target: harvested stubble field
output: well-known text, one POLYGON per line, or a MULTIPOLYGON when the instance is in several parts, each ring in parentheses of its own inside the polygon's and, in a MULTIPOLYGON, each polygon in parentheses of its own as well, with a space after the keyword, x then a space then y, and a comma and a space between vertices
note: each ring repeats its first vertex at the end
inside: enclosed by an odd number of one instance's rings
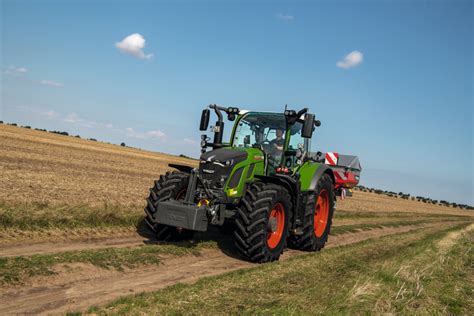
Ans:
POLYGON ((0 125, 0 282, 0 313, 59 313, 88 310, 95 313, 193 313, 197 314, 222 313, 333 313, 370 312, 468 313, 473 311, 472 299, 473 279, 471 247, 473 212, 355 191, 353 197, 339 202, 328 247, 322 253, 306 254, 293 250, 286 251, 281 262, 257 266, 235 258, 231 234, 215 229, 206 234, 198 234, 194 240, 177 244, 157 244, 141 223, 145 198, 154 179, 168 170, 167 163, 174 162, 196 165, 194 160, 5 125, 0 125), (145 291, 150 294, 129 296, 145 291), (327 294, 321 300, 321 290, 327 294))
POLYGON ((195 165, 195 161, 174 156, 149 152, 142 150, 86 140, 60 135, 4 125, 0 125, 0 166, 2 174, 2 180, 0 184, 0 200, 6 202, 20 202, 37 203, 51 205, 80 205, 95 206, 112 205, 133 206, 142 205, 143 198, 156 176, 168 170, 167 164, 174 162, 195 165))

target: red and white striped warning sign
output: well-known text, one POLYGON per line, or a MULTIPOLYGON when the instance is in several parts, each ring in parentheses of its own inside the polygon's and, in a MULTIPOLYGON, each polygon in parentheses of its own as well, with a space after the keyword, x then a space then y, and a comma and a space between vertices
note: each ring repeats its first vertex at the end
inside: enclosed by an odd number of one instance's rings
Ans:
POLYGON ((336 181, 343 181, 347 180, 347 179, 346 175, 344 171, 334 171, 334 175, 336 179, 336 181))
POLYGON ((339 155, 338 153, 328 152, 327 152, 325 156, 325 164, 332 165, 337 165, 339 155))

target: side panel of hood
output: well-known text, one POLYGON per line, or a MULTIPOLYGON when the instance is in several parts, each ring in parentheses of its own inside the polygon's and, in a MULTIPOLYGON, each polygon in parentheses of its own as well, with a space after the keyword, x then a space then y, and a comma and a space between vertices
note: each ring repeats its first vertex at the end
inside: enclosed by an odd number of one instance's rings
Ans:
POLYGON ((207 152, 201 155, 201 161, 199 169, 202 179, 209 182, 215 187, 223 190, 229 198, 237 198, 242 196, 245 192, 245 188, 247 183, 254 181, 254 175, 265 175, 265 165, 263 152, 257 148, 237 148, 228 147, 221 148, 207 152))
POLYGON ((230 160, 234 160, 234 164, 247 159, 248 155, 249 154, 245 151, 237 150, 226 148, 220 148, 202 154, 200 158, 203 161, 211 161, 224 162, 230 160))

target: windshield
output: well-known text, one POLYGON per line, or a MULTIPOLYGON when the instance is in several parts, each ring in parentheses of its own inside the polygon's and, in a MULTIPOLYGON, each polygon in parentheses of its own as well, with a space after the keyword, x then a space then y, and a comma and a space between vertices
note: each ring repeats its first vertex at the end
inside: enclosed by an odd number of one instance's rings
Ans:
POLYGON ((283 147, 286 127, 286 121, 283 114, 275 113, 270 113, 250 112, 243 117, 239 122, 235 130, 233 137, 233 146, 238 147, 250 147, 262 145, 267 145, 275 142, 279 147, 283 147))
POLYGON ((291 134, 290 141, 288 145, 288 150, 294 150, 298 149, 298 148, 308 152, 310 151, 310 139, 306 139, 302 137, 301 133, 303 124, 299 122, 295 122, 295 124, 291 126, 290 133, 291 134))
POLYGON ((269 172, 273 173, 275 168, 281 164, 285 142, 286 120, 284 114, 274 113, 250 112, 241 119, 236 127, 233 137, 233 146, 236 147, 245 147, 243 148, 255 147, 261 148, 266 154, 268 163, 271 168, 269 172))

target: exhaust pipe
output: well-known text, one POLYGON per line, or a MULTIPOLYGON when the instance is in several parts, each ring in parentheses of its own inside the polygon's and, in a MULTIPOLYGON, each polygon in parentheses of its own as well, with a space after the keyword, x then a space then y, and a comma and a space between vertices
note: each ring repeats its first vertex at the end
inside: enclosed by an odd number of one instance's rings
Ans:
POLYGON ((214 109, 215 112, 218 118, 218 120, 215 124, 214 129, 214 142, 213 140, 214 145, 218 145, 215 147, 218 147, 222 145, 222 141, 224 128, 223 116, 221 112, 222 111, 226 111, 227 109, 223 107, 218 106, 214 104, 215 105, 210 105, 209 108, 214 109))

